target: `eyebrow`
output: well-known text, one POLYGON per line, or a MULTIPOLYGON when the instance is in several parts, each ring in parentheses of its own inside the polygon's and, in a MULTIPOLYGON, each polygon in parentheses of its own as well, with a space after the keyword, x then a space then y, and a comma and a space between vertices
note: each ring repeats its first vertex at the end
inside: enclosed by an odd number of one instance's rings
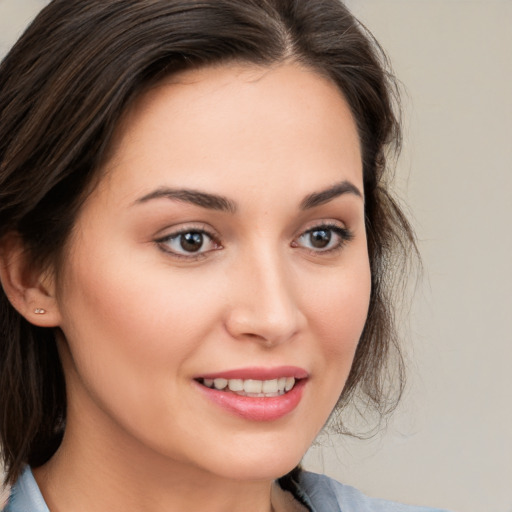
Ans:
POLYGON ((237 207, 235 203, 227 198, 219 195, 188 189, 174 189, 162 187, 142 197, 135 202, 136 204, 145 203, 151 200, 156 199, 164 198, 176 200, 196 205, 203 208, 231 213, 236 213, 237 207))
POLYGON ((307 210, 324 204, 344 194, 351 194, 361 198, 364 198, 361 192, 357 187, 347 180, 337 183, 330 187, 324 190, 310 194, 304 198, 300 205, 300 210, 307 210))
MULTIPOLYGON (((237 210, 237 206, 235 202, 223 196, 190 189, 174 189, 165 187, 161 187, 137 200, 136 199, 135 204, 140 204, 145 203, 151 200, 163 198, 180 201, 196 205, 200 207, 213 210, 222 211, 234 214, 237 210)), ((321 191, 312 193, 306 196, 300 204, 300 210, 307 210, 319 206, 328 202, 344 194, 351 194, 361 198, 363 197, 359 189, 350 182, 345 180, 321 191)))

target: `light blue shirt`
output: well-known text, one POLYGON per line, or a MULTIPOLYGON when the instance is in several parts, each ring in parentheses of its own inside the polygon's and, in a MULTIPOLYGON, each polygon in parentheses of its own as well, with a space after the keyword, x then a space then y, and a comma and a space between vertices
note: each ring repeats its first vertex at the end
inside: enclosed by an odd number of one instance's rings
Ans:
MULTIPOLYGON (((410 506, 384 500, 369 498, 354 488, 340 483, 323 475, 306 472, 302 472, 300 476, 300 482, 295 491, 297 498, 309 507, 312 512, 444 512, 436 509, 410 506)), ((47 506, 29 467, 27 467, 11 490, 11 495, 3 512, 50 512, 47 506)))

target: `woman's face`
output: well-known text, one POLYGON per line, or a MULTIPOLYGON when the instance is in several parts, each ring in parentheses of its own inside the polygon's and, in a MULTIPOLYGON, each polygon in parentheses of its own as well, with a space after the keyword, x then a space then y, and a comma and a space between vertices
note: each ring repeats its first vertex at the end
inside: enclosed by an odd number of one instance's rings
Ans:
POLYGON ((370 291, 370 275, 365 229, 361 155, 356 127, 348 107, 335 85, 311 71, 289 64, 269 69, 233 65, 186 72, 155 87, 140 98, 126 116, 99 185, 85 203, 68 246, 66 262, 58 277, 57 298, 64 338, 59 342, 69 393, 67 445, 86 437, 89 448, 108 446, 109 458, 132 453, 232 479, 277 478, 296 465, 327 419, 343 389, 366 318, 370 291))

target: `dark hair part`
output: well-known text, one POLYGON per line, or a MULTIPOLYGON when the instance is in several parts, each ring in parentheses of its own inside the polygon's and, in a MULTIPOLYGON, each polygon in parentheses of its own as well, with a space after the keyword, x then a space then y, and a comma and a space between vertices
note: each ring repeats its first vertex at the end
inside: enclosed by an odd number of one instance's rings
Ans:
MULTIPOLYGON (((293 60, 316 71, 336 83, 351 108, 358 127, 362 147, 367 234, 372 277, 372 287, 369 314, 346 386, 338 403, 338 411, 356 397, 362 398, 381 414, 392 409, 403 388, 403 366, 396 340, 391 294, 397 261, 415 247, 410 225, 387 191, 386 157, 400 146, 400 129, 396 113, 396 89, 380 46, 338 0, 87 0, 54 0, 42 11, 4 60, 0 68, 0 239, 8 233, 19 233, 34 265, 57 265, 87 190, 90 190, 108 151, 121 116, 138 95, 153 82, 180 70, 236 61, 267 65, 293 60), (390 371, 395 373, 397 385, 391 399, 388 384, 390 371), (390 351, 399 355, 396 365, 388 364, 390 351)), ((61 442, 66 416, 65 383, 52 330, 32 326, 11 306, 4 292, 0 290, 0 438, 8 482, 15 482, 24 464, 39 466, 51 457, 61 442)))

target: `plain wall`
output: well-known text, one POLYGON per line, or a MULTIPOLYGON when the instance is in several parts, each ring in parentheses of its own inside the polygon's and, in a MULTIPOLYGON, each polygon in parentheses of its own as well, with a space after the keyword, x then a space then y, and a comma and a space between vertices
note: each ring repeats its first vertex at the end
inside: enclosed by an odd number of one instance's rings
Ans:
MULTIPOLYGON (((408 392, 384 435, 363 442, 331 435, 322 437, 306 458, 306 466, 360 488, 368 494, 413 503, 439 506, 459 512, 512 512, 512 270, 512 200, 512 0, 352 0, 347 3, 384 45, 405 88, 406 126, 405 148, 398 170, 397 185, 412 210, 425 268, 425 277, 413 305, 410 335, 405 341, 410 360, 408 392)), ((0 0, 0 54, 5 53, 31 18, 47 2, 40 0, 0 0)))

